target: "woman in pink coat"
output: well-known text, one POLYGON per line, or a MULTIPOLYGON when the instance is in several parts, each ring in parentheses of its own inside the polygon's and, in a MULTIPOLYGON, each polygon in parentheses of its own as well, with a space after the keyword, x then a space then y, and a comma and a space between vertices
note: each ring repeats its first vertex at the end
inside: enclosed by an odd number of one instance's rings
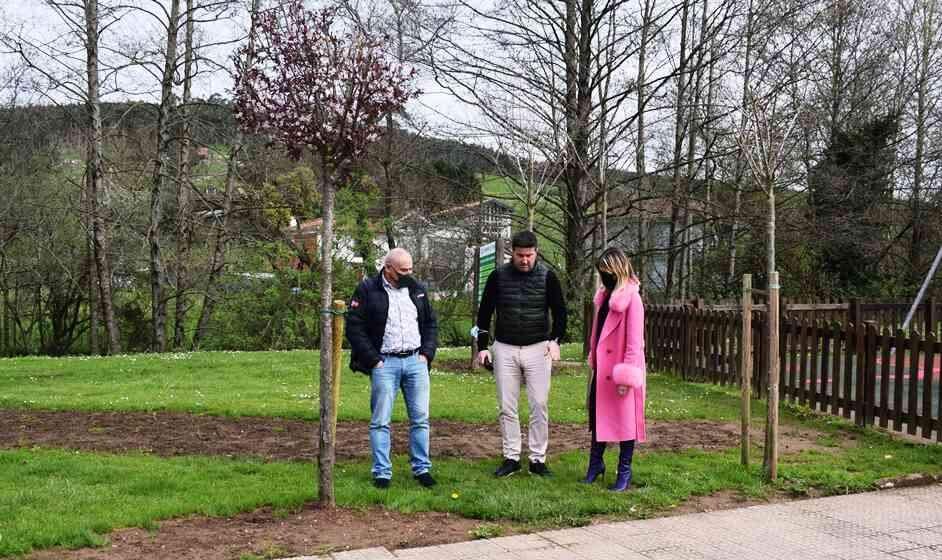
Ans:
POLYGON ((635 443, 646 440, 644 411, 646 374, 644 352, 644 310, 639 291, 639 284, 629 260, 619 248, 609 248, 601 255, 596 266, 603 285, 594 298, 595 310, 588 363, 592 369, 588 396, 589 426, 592 437, 588 468, 584 482, 592 483, 605 472, 603 457, 607 442, 618 442, 620 447, 616 481, 609 489, 622 492, 630 487, 632 475, 632 460, 635 443))

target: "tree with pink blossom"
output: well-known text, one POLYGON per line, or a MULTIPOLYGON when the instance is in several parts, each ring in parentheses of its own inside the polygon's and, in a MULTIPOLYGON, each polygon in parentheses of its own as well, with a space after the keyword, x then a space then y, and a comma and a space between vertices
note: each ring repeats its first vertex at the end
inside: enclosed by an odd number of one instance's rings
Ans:
POLYGON ((414 72, 389 59, 382 49, 385 39, 345 26, 336 9, 330 7, 315 11, 305 9, 302 0, 292 0, 258 14, 251 30, 252 39, 236 56, 235 97, 236 118, 245 132, 263 136, 284 146, 291 157, 298 160, 308 154, 316 160, 323 213, 320 252, 322 272, 320 334, 320 384, 319 499, 322 504, 334 505, 332 473, 335 445, 327 422, 336 406, 332 399, 331 356, 332 248, 334 240, 334 201, 336 188, 345 182, 371 143, 381 137, 383 119, 388 114, 400 111, 408 100, 419 93, 413 86, 414 72))

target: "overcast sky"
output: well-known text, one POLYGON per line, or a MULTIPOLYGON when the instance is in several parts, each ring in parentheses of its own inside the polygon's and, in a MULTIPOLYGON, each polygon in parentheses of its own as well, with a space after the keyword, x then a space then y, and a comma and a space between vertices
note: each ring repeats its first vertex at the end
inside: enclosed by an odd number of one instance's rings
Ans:
MULTIPOLYGON (((62 54, 56 57, 45 57, 34 53, 34 60, 55 72, 62 79, 71 72, 77 79, 84 70, 84 55, 79 44, 67 49, 67 43, 76 38, 68 33, 68 24, 41 0, 8 0, 0 4, 0 23, 4 32, 25 37, 36 43, 51 43, 67 53, 76 53, 74 60, 62 54)), ((419 74, 418 87, 424 92, 419 98, 411 102, 407 109, 420 127, 431 133, 455 135, 454 120, 467 118, 468 110, 439 88, 430 77, 419 74)), ((116 48, 126 55, 136 46, 157 47, 162 30, 153 17, 142 14, 129 14, 101 35, 102 44, 116 48)), ((112 101, 132 99, 153 102, 159 102, 159 83, 152 75, 140 70, 124 70, 102 84, 103 100, 112 101)), ((208 64, 200 65, 200 74, 194 81, 194 96, 207 98, 214 94, 231 98, 230 57, 237 45, 224 44, 204 49, 205 55, 222 64, 225 68, 214 68, 208 64)), ((204 44, 235 41, 244 36, 248 21, 243 11, 222 21, 202 25, 200 41, 204 44)), ((20 90, 18 99, 37 103, 68 102, 71 98, 63 88, 52 89, 44 79, 40 84, 41 93, 20 90)), ((21 60, 18 55, 0 53, 0 65, 4 71, 21 60)), ((126 61, 126 57, 111 55, 111 60, 115 65, 126 61)), ((126 0, 121 3, 150 4, 153 0, 126 0)), ((103 67, 103 78, 108 76, 103 67)))

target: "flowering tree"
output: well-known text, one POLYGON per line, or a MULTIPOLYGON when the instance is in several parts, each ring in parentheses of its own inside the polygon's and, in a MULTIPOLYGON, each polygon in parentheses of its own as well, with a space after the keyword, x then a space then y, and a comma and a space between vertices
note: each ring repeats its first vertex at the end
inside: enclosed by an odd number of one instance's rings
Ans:
POLYGON ((329 311, 332 299, 332 249, 334 237, 334 191, 348 176, 369 145, 381 136, 381 120, 388 113, 400 110, 406 101, 419 93, 412 86, 414 73, 387 59, 382 48, 384 39, 356 30, 343 28, 341 19, 333 7, 311 12, 305 9, 301 0, 291 0, 278 7, 259 14, 251 30, 253 38, 237 55, 235 104, 237 120, 246 132, 263 135, 283 144, 292 158, 299 159, 307 152, 317 159, 323 216, 320 250, 322 270, 320 336, 320 401, 319 500, 324 504, 334 504, 332 476, 335 448, 327 421, 334 409, 331 369, 331 317, 329 311))

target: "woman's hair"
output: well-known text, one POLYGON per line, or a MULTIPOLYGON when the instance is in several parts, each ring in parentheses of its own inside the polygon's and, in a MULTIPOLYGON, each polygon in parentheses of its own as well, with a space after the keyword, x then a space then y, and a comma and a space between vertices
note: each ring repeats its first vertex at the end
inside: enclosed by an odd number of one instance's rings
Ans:
POLYGON ((601 272, 607 272, 616 275, 618 285, 631 281, 636 282, 638 281, 629 259, 622 250, 616 247, 610 247, 601 254, 596 264, 596 269, 601 272))

